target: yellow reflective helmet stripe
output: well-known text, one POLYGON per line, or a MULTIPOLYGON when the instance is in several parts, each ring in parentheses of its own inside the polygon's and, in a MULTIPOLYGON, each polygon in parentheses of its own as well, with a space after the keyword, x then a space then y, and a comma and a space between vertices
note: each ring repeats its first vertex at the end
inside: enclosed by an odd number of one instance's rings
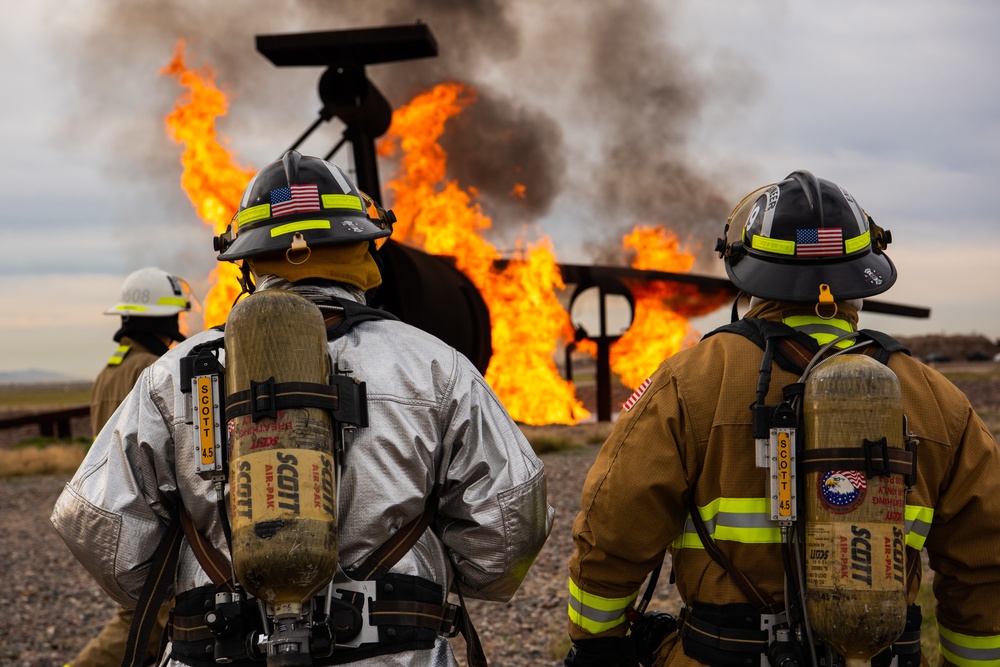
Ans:
POLYGON ((360 211, 364 210, 361 198, 357 196, 348 194, 323 194, 321 198, 323 208, 334 209, 351 209, 360 211))
POLYGON ((130 350, 130 346, 126 345, 120 345, 108 360, 107 365, 112 366, 116 366, 121 364, 124 358, 130 350))
POLYGON ((185 298, 181 297, 164 297, 157 300, 157 305, 175 306, 183 308, 187 308, 188 302, 185 298))
MULTIPOLYGON (((855 331, 848 321, 836 318, 826 319, 811 315, 799 315, 783 318, 783 323, 814 338, 821 346, 847 333, 855 331)), ((843 349, 854 345, 854 340, 846 340, 837 343, 836 347, 843 349)))
POLYGON ((270 237, 274 237, 299 231, 315 229, 331 229, 331 222, 327 220, 305 220, 276 226, 270 230, 270 237))
POLYGON ((845 243, 845 254, 849 254, 866 248, 871 245, 870 238, 870 230, 866 230, 863 234, 846 240, 845 243))
POLYGON ((142 312, 148 311, 148 307, 132 304, 120 304, 115 307, 115 311, 142 312))
POLYGON ((266 203, 244 209, 237 214, 237 225, 240 226, 262 219, 266 219, 271 217, 270 204, 266 203))
POLYGON ((568 614, 571 621, 589 633, 596 634, 615 628, 625 622, 625 611, 637 598, 638 592, 626 597, 608 598, 585 592, 570 577, 569 582, 569 595, 568 614))
MULTIPOLYGON (((758 233, 753 236, 750 244, 753 249, 771 253, 792 256, 796 255, 796 242, 789 240, 770 238, 758 233)), ((866 231, 862 234, 844 241, 844 254, 850 254, 867 248, 871 246, 870 231, 866 231)))
POLYGON ((921 550, 928 535, 933 518, 934 512, 933 508, 915 505, 907 505, 904 513, 905 523, 906 545, 917 550, 921 550))
MULTIPOLYGON (((781 538, 779 526, 770 520, 770 501, 766 498, 717 498, 708 504, 698 508, 710 536, 715 539, 748 544, 780 544, 781 538)), ((932 508, 907 505, 905 512, 906 545, 918 550, 922 548, 930 528, 934 512, 932 508)), ((675 538, 671 545, 674 550, 685 548, 705 549, 689 514, 685 522, 682 533, 675 538)))
POLYGON ((751 247, 757 250, 779 254, 793 256, 795 253, 795 242, 786 240, 769 238, 763 236, 759 234, 755 234, 751 241, 751 247))
POLYGON ((938 623, 940 654, 953 664, 959 667, 1000 667, 1000 635, 980 636, 972 636, 952 631, 938 623))

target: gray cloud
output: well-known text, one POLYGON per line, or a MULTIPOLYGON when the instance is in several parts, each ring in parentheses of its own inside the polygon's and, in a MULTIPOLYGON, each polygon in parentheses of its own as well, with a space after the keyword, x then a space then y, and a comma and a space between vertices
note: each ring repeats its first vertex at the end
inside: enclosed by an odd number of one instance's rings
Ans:
POLYGON ((160 2, 156 0, 105 1, 82 35, 60 34, 66 66, 76 82, 75 109, 63 130, 67 140, 110 145, 133 170, 137 163, 162 195, 177 205, 177 149, 163 140, 162 117, 179 93, 175 82, 153 76, 168 61, 177 38, 186 38, 194 63, 209 63, 231 94, 232 116, 223 122, 229 135, 248 138, 235 146, 239 155, 266 161, 275 157, 316 118, 319 69, 274 68, 254 47, 254 35, 342 29, 424 21, 439 43, 439 57, 369 67, 369 76, 395 106, 406 102, 415 93, 447 79, 465 82, 477 90, 477 101, 451 122, 442 143, 449 155, 449 176, 477 189, 500 235, 549 213, 557 197, 564 193, 602 225, 572 232, 585 241, 596 261, 616 262, 620 237, 638 223, 667 225, 684 238, 702 241, 701 259, 707 257, 731 202, 723 183, 697 170, 687 148, 688 136, 699 121, 708 88, 689 65, 685 53, 670 42, 669 2, 610 0, 581 11, 578 2, 555 0, 540 7, 526 0, 411 2, 384 0, 347 5, 311 0, 286 0, 262 5, 249 0, 160 2), (524 199, 511 198, 510 192, 518 182, 526 186, 524 199))

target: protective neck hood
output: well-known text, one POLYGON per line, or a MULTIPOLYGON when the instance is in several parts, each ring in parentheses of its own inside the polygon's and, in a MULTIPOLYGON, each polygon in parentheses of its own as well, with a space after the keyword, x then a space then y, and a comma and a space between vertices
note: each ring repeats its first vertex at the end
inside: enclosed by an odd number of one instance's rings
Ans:
MULTIPOLYGON (((768 300, 762 300, 753 302, 751 308, 743 317, 748 318, 757 318, 778 321, 784 321, 797 316, 816 316, 815 309, 809 304, 768 300)), ((835 318, 849 323, 853 330, 857 330, 859 315, 857 306, 850 301, 838 301, 834 303, 837 307, 835 318)))
POLYGON ((294 283, 280 276, 274 275, 259 276, 257 291, 270 290, 275 289, 293 291, 315 303, 323 310, 323 302, 334 298, 350 300, 365 305, 365 295, 357 287, 343 283, 330 282, 324 279, 318 280, 308 279, 294 283))
MULTIPOLYGON (((297 264, 290 262, 284 253, 274 253, 246 259, 256 276, 272 275, 281 277, 292 283, 311 278, 325 279, 345 283, 356 287, 363 291, 367 291, 380 285, 382 280, 377 264, 369 252, 369 244, 365 242, 345 245, 325 245, 312 248, 304 261, 297 264)), ((300 259, 293 254, 292 259, 300 259)))

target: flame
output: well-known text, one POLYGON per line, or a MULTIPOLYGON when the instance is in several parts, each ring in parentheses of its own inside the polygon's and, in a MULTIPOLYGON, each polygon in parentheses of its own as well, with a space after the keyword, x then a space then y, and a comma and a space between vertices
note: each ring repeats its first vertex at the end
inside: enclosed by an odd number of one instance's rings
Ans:
POLYGON ((493 353, 485 378, 515 420, 528 424, 574 424, 590 415, 576 397, 573 384, 560 377, 553 358, 558 338, 571 339, 573 331, 568 313, 559 303, 555 292, 565 288, 549 238, 542 238, 536 243, 518 243, 519 255, 500 270, 495 265, 501 254, 480 235, 493 224, 483 212, 472 188, 463 190, 455 181, 446 179, 447 154, 438 142, 447 121, 475 101, 475 90, 458 83, 445 83, 415 97, 409 104, 395 111, 386 138, 379 147, 379 155, 390 156, 401 150, 399 175, 386 185, 393 196, 392 207, 397 217, 393 238, 418 246, 432 254, 453 256, 457 266, 477 287, 490 311, 493 353))
MULTIPOLYGON (((610 353, 611 368, 624 385, 635 388, 648 378, 661 362, 683 348, 694 344, 700 335, 685 318, 710 312, 721 306, 727 297, 724 293, 706 294, 695 286, 670 282, 639 283, 630 281, 629 287, 635 299, 635 311, 632 323, 626 333, 611 346, 610 353)), ((661 226, 649 227, 640 225, 623 238, 623 247, 636 253, 631 266, 636 269, 688 273, 695 262, 693 254, 681 251, 679 241, 673 233, 661 226)))
MULTIPOLYGON (((218 141, 214 120, 228 112, 228 102, 225 94, 214 85, 214 71, 207 67, 197 72, 185 66, 184 40, 178 40, 171 62, 161 70, 162 74, 173 76, 187 90, 164 120, 173 141, 184 146, 181 162, 184 168, 181 184, 203 222, 211 227, 215 236, 224 232, 236 210, 243 191, 257 169, 237 165, 232 154, 218 141)), ((206 328, 223 323, 239 292, 238 281, 240 270, 234 263, 222 262, 209 275, 210 288, 204 300, 204 323, 206 328)))
MULTIPOLYGON (((392 126, 378 148, 381 156, 399 155, 399 175, 387 185, 397 217, 393 237, 434 254, 450 256, 479 290, 490 312, 494 353, 485 377, 515 420, 528 424, 576 423, 590 415, 575 395, 573 384, 560 377, 553 358, 558 339, 572 341, 573 328, 568 314, 559 303, 555 292, 565 288, 549 238, 544 237, 534 243, 518 242, 518 256, 502 263, 498 250, 481 236, 493 223, 482 211, 476 190, 446 178, 447 155, 438 142, 447 121, 475 101, 475 91, 460 83, 438 84, 393 113, 392 126)), ((196 72, 185 64, 183 39, 178 41, 171 63, 162 69, 187 90, 164 120, 171 138, 183 147, 181 184, 201 219, 218 235, 227 229, 240 198, 256 169, 240 165, 218 139, 214 121, 228 112, 227 96, 215 85, 213 71, 207 66, 196 72)), ((627 386, 637 387, 661 361, 698 337, 684 317, 708 312, 721 305, 726 295, 705 296, 694 286, 663 283, 630 285, 637 302, 632 326, 611 348, 612 369, 627 386)), ((634 268, 681 272, 690 271, 694 256, 680 251, 676 238, 668 230, 639 226, 622 241, 636 253, 634 268)), ((205 327, 223 324, 238 294, 239 267, 229 262, 219 264, 209 277, 210 288, 203 304, 205 327)), ((526 187, 518 183, 510 196, 523 199, 526 187)), ((578 350, 594 349, 593 341, 578 341, 578 350)))

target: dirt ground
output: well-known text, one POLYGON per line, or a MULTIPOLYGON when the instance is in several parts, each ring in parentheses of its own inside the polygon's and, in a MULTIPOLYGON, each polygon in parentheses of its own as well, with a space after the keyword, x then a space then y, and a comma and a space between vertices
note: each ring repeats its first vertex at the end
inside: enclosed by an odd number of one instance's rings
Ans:
MULTIPOLYGON (((69 474, 22 477, 0 477, 0 556, 7 585, 0 587, 0 664, 4 667, 62 667, 110 617, 115 607, 76 561, 52 529, 47 517, 69 474)), ((542 454, 549 476, 549 499, 557 513, 552 533, 520 590, 509 603, 501 604, 470 601, 470 609, 492 667, 559 666, 568 646, 565 630, 566 562, 572 550, 571 524, 578 507, 583 480, 611 424, 588 423, 576 426, 524 427, 529 439, 544 437, 574 445, 565 451, 542 454)), ((994 434, 1000 434, 1000 364, 954 362, 938 365, 967 395, 994 434)), ((650 609, 676 611, 679 602, 663 576, 650 609)), ((615 399, 620 403, 631 393, 626 389, 616 390, 615 399)), ((454 640, 463 665, 461 639, 454 640)))

